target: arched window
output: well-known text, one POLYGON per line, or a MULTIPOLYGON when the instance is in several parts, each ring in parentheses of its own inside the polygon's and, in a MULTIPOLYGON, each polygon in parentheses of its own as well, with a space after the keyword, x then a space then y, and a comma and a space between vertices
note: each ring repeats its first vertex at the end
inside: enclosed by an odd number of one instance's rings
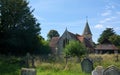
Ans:
POLYGON ((69 44, 69 41, 66 37, 63 41, 63 47, 64 49, 66 45, 69 44))

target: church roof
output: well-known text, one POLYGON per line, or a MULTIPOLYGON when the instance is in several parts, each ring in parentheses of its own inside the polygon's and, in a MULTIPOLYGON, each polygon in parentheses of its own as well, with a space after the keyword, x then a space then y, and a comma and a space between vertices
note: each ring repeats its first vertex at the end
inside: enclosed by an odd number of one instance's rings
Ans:
POLYGON ((83 34, 84 35, 88 34, 92 34, 89 26, 88 22, 87 20, 86 24, 83 34))
POLYGON ((69 33, 71 37, 76 39, 76 35, 68 31, 68 33, 69 33))
POLYGON ((84 41, 84 37, 78 34, 76 34, 77 38, 80 42, 83 42, 84 41))
POLYGON ((53 37, 50 42, 49 45, 51 47, 56 47, 57 43, 59 39, 59 37, 53 37))
POLYGON ((76 36, 79 41, 83 43, 84 43, 85 46, 91 49, 93 49, 93 47, 89 40, 88 41, 85 37, 78 34, 76 36))
POLYGON ((94 49, 99 50, 118 50, 118 49, 115 45, 111 44, 99 44, 101 45, 96 45, 98 46, 94 49))
POLYGON ((118 48, 107 39, 104 39, 102 43, 98 45, 97 45, 95 49, 98 50, 118 50, 118 48))

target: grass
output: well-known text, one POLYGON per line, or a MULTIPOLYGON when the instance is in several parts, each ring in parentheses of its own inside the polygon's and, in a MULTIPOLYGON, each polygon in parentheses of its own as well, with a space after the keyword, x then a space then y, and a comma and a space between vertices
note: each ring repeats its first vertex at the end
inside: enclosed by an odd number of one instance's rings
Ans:
POLYGON ((99 65, 104 66, 102 67, 106 68, 111 65, 115 65, 116 67, 120 68, 120 53, 118 57, 119 61, 116 62, 116 58, 114 54, 102 54, 104 55, 99 54, 97 55, 91 54, 90 57, 91 58, 93 59, 94 61, 95 59, 94 63, 94 67, 98 66, 99 65), (95 60, 96 59, 97 58, 102 58, 99 62, 99 60, 95 60))
POLYGON ((41 63, 41 64, 37 69, 37 75, 89 75, 91 74, 84 73, 81 71, 80 64, 71 63, 73 64, 69 63, 68 66, 68 67, 65 71, 64 68, 65 65, 62 63, 57 63, 53 65, 52 63, 52 65, 49 63, 41 63))
MULTIPOLYGON (((66 69, 65 68, 65 63, 61 62, 55 62, 57 63, 53 62, 55 63, 42 62, 36 63, 36 65, 37 75, 90 75, 92 74, 88 74, 81 71, 81 68, 80 63, 76 63, 75 59, 71 60, 70 59, 66 69)), ((0 75, 20 75, 20 71, 22 67, 21 67, 19 63, 20 59, 21 58, 12 57, 14 56, 8 57, 4 56, 0 56, 0 75)), ((120 54, 119 57, 119 61, 117 62, 115 61, 116 59, 115 55, 107 55, 109 54, 101 55, 96 55, 93 54, 89 55, 90 57, 94 62, 94 68, 99 65, 103 66, 105 68, 111 65, 114 65, 118 67, 119 69, 120 67, 120 54), (102 58, 99 62, 98 58, 102 58)))
POLYGON ((10 58, 3 56, 1 57, 0 58, 0 75, 19 75, 20 67, 18 64, 18 63, 15 62, 17 61, 13 61, 16 59, 15 57, 10 57, 10 58), (15 58, 15 59, 14 59, 14 58, 15 58))

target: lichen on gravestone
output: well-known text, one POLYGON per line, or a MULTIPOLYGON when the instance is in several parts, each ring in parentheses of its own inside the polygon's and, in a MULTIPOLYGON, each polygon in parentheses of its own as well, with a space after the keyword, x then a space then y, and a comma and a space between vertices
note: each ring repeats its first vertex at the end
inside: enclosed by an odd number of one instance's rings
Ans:
POLYGON ((22 68, 21 71, 21 75, 36 75, 36 70, 33 68, 22 68))
POLYGON ((96 69, 92 71, 92 75, 103 75, 103 72, 104 70, 102 66, 98 66, 95 68, 96 69))
POLYGON ((103 75, 120 75, 120 69, 113 65, 111 66, 108 67, 108 69, 107 67, 103 73, 103 75))
POLYGON ((84 58, 81 63, 81 67, 83 72, 90 73, 93 69, 93 62, 88 58, 84 58))

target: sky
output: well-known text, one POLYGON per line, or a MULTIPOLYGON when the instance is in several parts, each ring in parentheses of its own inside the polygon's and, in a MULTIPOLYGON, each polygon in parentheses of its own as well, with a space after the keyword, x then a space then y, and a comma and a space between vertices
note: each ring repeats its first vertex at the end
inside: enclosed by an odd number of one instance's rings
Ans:
POLYGON ((43 37, 43 38, 47 39, 47 35, 50 30, 57 30, 60 35, 61 36, 64 32, 67 27, 67 30, 75 34, 77 33, 78 34, 82 35, 83 33, 83 32, 86 22, 87 19, 93 36, 93 41, 97 43, 98 38, 99 38, 103 31, 107 28, 113 28, 116 33, 116 34, 120 35, 120 0, 28 0, 29 2, 29 7, 30 5, 31 9, 35 9, 33 13, 37 20, 41 25, 40 24, 41 30, 41 34, 43 37))

